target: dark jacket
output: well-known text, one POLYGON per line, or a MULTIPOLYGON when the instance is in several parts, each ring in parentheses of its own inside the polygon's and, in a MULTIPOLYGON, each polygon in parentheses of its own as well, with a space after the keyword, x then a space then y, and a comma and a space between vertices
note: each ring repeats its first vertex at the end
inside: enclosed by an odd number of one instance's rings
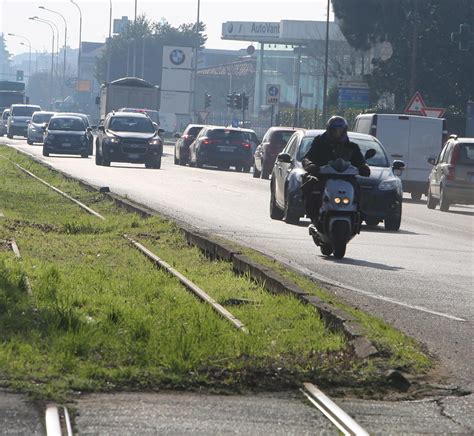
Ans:
POLYGON ((302 163, 304 168, 307 169, 308 165, 313 164, 319 167, 326 165, 330 161, 338 158, 342 158, 351 162, 352 165, 359 168, 366 166, 366 162, 358 145, 347 139, 346 142, 339 145, 332 142, 328 137, 326 132, 321 135, 316 137, 313 142, 310 149, 304 158, 302 163))

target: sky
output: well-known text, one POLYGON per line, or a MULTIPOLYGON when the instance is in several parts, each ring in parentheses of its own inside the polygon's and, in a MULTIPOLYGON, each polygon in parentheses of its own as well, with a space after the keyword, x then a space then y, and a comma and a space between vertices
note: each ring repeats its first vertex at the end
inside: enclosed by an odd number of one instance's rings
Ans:
MULTIPOLYGON (((238 0, 201 0, 200 17, 207 26, 208 39, 206 48, 237 49, 248 47, 247 42, 225 41, 221 40, 221 24, 227 21, 279 21, 283 19, 306 20, 326 20, 327 0, 238 0)), ((63 14, 68 24, 68 45, 77 49, 79 38, 79 13, 76 7, 68 0, 0 0, 0 33, 4 33, 7 40, 7 48, 13 55, 26 52, 25 47, 20 44, 23 39, 7 36, 10 32, 30 39, 33 50, 41 51, 50 50, 51 44, 51 31, 48 25, 28 20, 31 15, 54 21, 58 25, 60 33, 60 45, 63 46, 64 24, 60 17, 49 12, 38 9, 40 4, 63 14)), ((197 14, 197 0, 176 0, 172 1, 156 0, 137 0, 138 14, 146 14, 149 19, 158 21, 164 18, 174 26, 186 22, 195 22, 197 14)), ((83 16, 82 41, 102 42, 108 36, 109 20, 109 0, 76 0, 82 10, 83 16)), ((133 19, 135 0, 112 0, 113 18, 120 18, 125 15, 133 19)))

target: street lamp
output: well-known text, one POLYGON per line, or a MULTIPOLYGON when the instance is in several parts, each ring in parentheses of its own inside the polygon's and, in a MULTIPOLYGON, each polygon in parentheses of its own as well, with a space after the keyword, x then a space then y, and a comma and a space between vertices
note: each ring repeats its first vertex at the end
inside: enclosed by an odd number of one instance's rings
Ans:
POLYGON ((26 43, 28 44, 22 43, 19 44, 22 45, 29 47, 29 62, 28 73, 29 79, 31 76, 31 52, 32 50, 31 41, 27 38, 23 36, 11 33, 8 33, 8 37, 9 36, 20 38, 28 42, 26 43))
POLYGON ((64 35, 64 50, 63 71, 63 79, 61 87, 61 93, 64 98, 64 93, 63 93, 66 74, 66 62, 67 56, 66 58, 67 42, 67 22, 64 16, 60 13, 54 10, 47 8, 43 6, 39 6, 39 9, 45 10, 60 16, 64 22, 64 26, 65 30, 64 35))
POLYGON ((82 13, 81 9, 77 3, 73 0, 69 1, 78 9, 80 18, 79 21, 79 41, 78 62, 78 68, 77 75, 78 77, 77 81, 79 87, 80 84, 80 73, 81 57, 82 51, 81 47, 82 41, 82 13))
POLYGON ((199 42, 199 35, 200 13, 200 0, 197 0, 197 16, 195 28, 195 39, 196 37, 195 46, 194 60, 193 71, 193 87, 191 97, 191 105, 190 103, 191 116, 194 117, 195 108, 196 104, 197 80, 198 59, 199 47, 200 47, 199 42))
POLYGON ((53 84, 54 64, 54 29, 52 25, 48 22, 43 20, 41 20, 37 17, 29 17, 29 20, 40 22, 48 25, 50 28, 52 32, 52 53, 51 64, 50 85, 50 104, 51 104, 53 97, 53 84))
POLYGON ((34 18, 38 20, 43 22, 48 23, 54 27, 56 31, 57 38, 56 39, 56 74, 57 76, 58 67, 59 59, 58 61, 59 55, 59 29, 58 27, 53 21, 45 19, 44 18, 35 16, 34 18))
POLYGON ((112 34, 112 0, 109 0, 109 35, 107 43, 108 51, 107 67, 106 80, 108 82, 110 81, 110 77, 111 57, 110 46, 112 34))

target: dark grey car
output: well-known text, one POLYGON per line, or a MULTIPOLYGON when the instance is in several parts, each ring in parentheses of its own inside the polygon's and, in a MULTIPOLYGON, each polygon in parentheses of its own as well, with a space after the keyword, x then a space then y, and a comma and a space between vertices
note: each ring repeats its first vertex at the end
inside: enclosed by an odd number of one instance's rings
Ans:
MULTIPOLYGON (((371 177, 358 177, 360 189, 360 206, 362 218, 368 225, 373 226, 384 220, 386 230, 398 230, 401 224, 402 210, 402 184, 400 180, 394 173, 401 170, 404 166, 403 162, 395 160, 391 166, 386 152, 381 143, 375 138, 369 135, 349 132, 349 139, 358 144, 364 154, 370 149, 375 149, 376 153, 374 157, 368 160, 371 170, 371 177)), ((302 177, 305 172, 302 166, 302 160, 308 151, 315 137, 323 133, 323 130, 302 130, 293 134, 283 152, 279 154, 273 169, 271 183, 271 199, 270 212, 271 216, 283 219, 290 224, 296 224, 305 213, 301 189, 302 177)))
POLYGON ((428 199, 427 204, 428 208, 434 209, 438 203, 441 211, 448 211, 451 204, 474 204, 474 138, 459 138, 453 135, 447 142, 443 148, 437 159, 427 159, 433 166, 429 179, 428 199))

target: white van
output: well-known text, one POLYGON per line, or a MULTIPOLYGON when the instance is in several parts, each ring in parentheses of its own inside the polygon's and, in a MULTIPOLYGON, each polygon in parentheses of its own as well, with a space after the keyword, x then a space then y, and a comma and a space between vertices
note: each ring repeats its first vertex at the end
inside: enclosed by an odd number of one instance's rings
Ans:
POLYGON ((357 116, 354 127, 354 132, 369 134, 377 138, 385 147, 392 160, 401 160, 405 162, 406 168, 401 176, 404 192, 411 193, 412 199, 419 200, 423 194, 427 194, 429 175, 432 167, 426 160, 430 158, 436 158, 447 138, 446 120, 437 118, 399 114, 365 114, 357 116))

